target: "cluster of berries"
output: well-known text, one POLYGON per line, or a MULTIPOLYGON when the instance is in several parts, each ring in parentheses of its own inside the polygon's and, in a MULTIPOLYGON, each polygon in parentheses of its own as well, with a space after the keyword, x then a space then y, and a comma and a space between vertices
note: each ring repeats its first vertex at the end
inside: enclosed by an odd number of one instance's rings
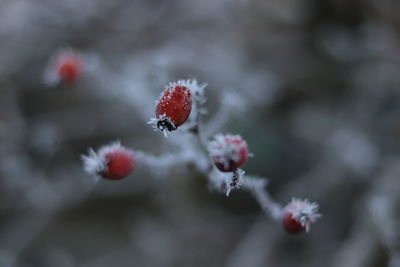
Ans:
MULTIPOLYGON (((157 116, 149 121, 155 129, 163 132, 166 137, 169 132, 175 131, 188 120, 192 109, 192 96, 197 93, 199 88, 196 81, 179 81, 168 84, 155 105, 155 115, 157 116)), ((240 135, 224 134, 218 134, 208 143, 208 151, 213 163, 218 170, 224 173, 232 173, 230 182, 227 185, 227 194, 229 194, 230 190, 239 188, 240 184, 240 179, 244 172, 239 168, 245 163, 249 156, 249 150, 246 142, 240 135)), ((113 180, 119 180, 124 178, 130 174, 135 168, 135 152, 122 146, 119 142, 102 147, 96 152, 90 148, 89 155, 83 155, 84 169, 89 173, 94 174, 103 178, 113 180)), ((282 210, 281 220, 284 227, 289 233, 296 233, 308 231, 312 223, 320 216, 317 212, 318 206, 314 203, 310 203, 306 200, 299 200, 295 199, 282 210)), ((81 61, 77 55, 71 52, 57 55, 52 65, 52 75, 55 76, 58 82, 69 83, 75 82, 81 73, 81 61)))
MULTIPOLYGON (((179 81, 174 83, 169 84, 161 95, 156 105, 155 110, 156 117, 149 122, 154 125, 153 127, 164 132, 170 132, 175 130, 185 122, 189 117, 192 106, 192 93, 191 88, 193 84, 189 81, 179 81)), ((85 169, 89 172, 98 174, 105 178, 116 180, 121 179, 133 170, 134 162, 134 152, 123 147, 118 142, 114 144, 100 148, 97 154, 92 150, 89 151, 89 156, 82 156, 85 163, 85 169)), ((209 149, 210 155, 216 167, 222 172, 235 172, 239 167, 245 163, 249 155, 247 144, 240 135, 222 134, 217 134, 209 144, 209 149)))

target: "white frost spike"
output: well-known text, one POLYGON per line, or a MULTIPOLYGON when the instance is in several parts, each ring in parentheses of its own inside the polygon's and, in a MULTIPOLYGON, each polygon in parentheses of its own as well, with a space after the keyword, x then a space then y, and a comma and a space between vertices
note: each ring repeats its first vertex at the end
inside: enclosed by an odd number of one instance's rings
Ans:
POLYGON ((225 134, 218 134, 214 136, 214 140, 210 141, 208 145, 208 150, 212 158, 216 161, 224 165, 225 168, 228 168, 230 161, 237 162, 240 160, 240 151, 243 146, 236 143, 229 142, 228 140, 241 140, 244 146, 246 143, 240 135, 225 134))
POLYGON ((318 213, 318 209, 319 205, 317 203, 313 202, 312 203, 305 199, 304 200, 293 198, 291 202, 284 208, 284 211, 292 214, 292 218, 298 222, 304 227, 306 228, 306 232, 308 232, 310 228, 311 223, 315 223, 317 219, 321 217, 322 215, 318 213))
POLYGON ((192 93, 195 98, 197 98, 197 100, 202 100, 200 99, 204 98, 204 89, 207 85, 206 83, 200 84, 199 85, 196 79, 188 79, 186 80, 179 80, 175 82, 169 83, 168 87, 167 85, 166 88, 166 89, 170 88, 174 88, 177 86, 183 86, 189 89, 192 93))
POLYGON ((105 170, 106 165, 106 161, 99 156, 91 147, 88 151, 89 156, 83 155, 81 155, 81 159, 83 160, 84 165, 84 169, 87 173, 91 174, 95 174, 100 173, 105 170))
POLYGON ((234 171, 228 182, 227 180, 227 189, 226 196, 228 197, 230 193, 233 189, 239 189, 242 184, 243 178, 243 177, 245 173, 246 172, 241 169, 237 169, 239 170, 234 171))
POLYGON ((187 85, 191 91, 196 101, 201 105, 203 105, 207 100, 204 93, 205 86, 206 88, 208 84, 207 83, 199 84, 198 83, 196 79, 192 79, 194 80, 188 80, 185 82, 190 84, 188 85, 187 85))

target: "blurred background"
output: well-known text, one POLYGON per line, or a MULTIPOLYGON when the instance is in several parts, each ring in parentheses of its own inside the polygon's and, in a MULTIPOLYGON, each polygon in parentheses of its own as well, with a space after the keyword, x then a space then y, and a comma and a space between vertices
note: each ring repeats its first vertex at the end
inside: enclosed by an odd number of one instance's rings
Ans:
POLYGON ((307 266, 400 267, 399 241, 400 169, 400 104, 399 2, 392 0, 172 0, 168 1, 156 0, 0 0, 0 267, 205 266, 251 267, 262 266, 307 266), (283 205, 293 197, 308 198, 319 203, 323 217, 308 234, 295 236, 285 233, 281 226, 264 215, 254 198, 247 192, 234 191, 229 198, 208 190, 206 179, 189 168, 183 168, 156 178, 151 170, 139 166, 131 176, 120 182, 102 180, 96 183, 93 177, 83 172, 80 156, 89 147, 95 148, 118 139, 126 146, 158 155, 172 151, 170 143, 145 123, 153 116, 154 101, 167 83, 182 78, 194 78, 207 83, 207 120, 218 114, 224 91, 236 92, 241 104, 229 111, 231 116, 225 123, 223 116, 217 117, 226 132, 240 133, 247 140, 254 155, 244 167, 246 172, 270 178, 269 192, 283 205), (53 57, 64 49, 73 49, 82 57, 83 73, 75 83, 48 86, 43 79, 53 57))

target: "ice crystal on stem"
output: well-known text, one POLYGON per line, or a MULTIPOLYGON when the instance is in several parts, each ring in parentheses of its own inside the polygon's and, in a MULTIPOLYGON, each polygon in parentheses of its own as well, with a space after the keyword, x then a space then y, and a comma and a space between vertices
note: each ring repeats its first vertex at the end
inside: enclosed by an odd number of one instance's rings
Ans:
POLYGON ((238 169, 233 172, 233 173, 230 180, 227 184, 227 188, 226 195, 228 197, 231 191, 235 189, 239 189, 242 184, 243 175, 246 173, 241 169, 238 169))

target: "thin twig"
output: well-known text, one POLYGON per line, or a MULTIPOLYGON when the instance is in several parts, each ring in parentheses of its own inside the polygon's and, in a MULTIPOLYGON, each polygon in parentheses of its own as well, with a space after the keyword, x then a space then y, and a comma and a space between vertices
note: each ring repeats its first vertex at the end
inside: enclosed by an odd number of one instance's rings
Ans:
MULTIPOLYGON (((265 188, 267 184, 267 179, 259 177, 249 176, 245 176, 237 171, 230 173, 230 182, 224 181, 223 175, 217 175, 208 169, 207 173, 203 173, 207 178, 217 189, 221 189, 221 185, 225 182, 226 194, 228 197, 232 189, 237 189, 241 185, 253 195, 265 213, 273 219, 275 220, 279 220, 281 215, 281 205, 274 201, 265 188), (220 183, 215 181, 219 179, 222 180, 220 183)), ((207 151, 206 136, 212 132, 207 132, 203 134, 204 131, 202 123, 202 115, 203 113, 201 108, 203 95, 202 97, 201 95, 194 98, 194 102, 193 104, 195 113, 194 120, 194 125, 188 130, 196 136, 205 153, 207 151)), ((229 106, 227 103, 222 108, 225 114, 229 106)), ((208 155, 209 165, 214 166, 211 159, 208 155)), ((218 124, 213 123, 213 127, 218 124)))

